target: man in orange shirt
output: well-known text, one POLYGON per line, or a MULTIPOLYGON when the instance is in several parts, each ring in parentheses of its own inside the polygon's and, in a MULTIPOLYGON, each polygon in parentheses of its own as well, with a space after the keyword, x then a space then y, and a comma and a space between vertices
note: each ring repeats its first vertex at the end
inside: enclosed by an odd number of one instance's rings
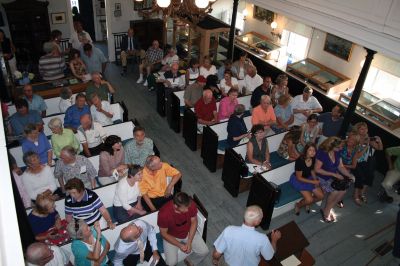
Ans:
POLYGON ((264 129, 269 129, 271 125, 275 124, 276 122, 276 118, 273 107, 272 108, 270 96, 266 95, 262 95, 260 105, 254 108, 252 112, 252 125, 261 124, 264 126, 264 129))
POLYGON ((146 159, 145 166, 143 170, 143 174, 142 181, 138 184, 142 195, 142 204, 144 208, 148 211, 155 211, 162 207, 165 203, 172 199, 172 191, 175 184, 179 181, 181 177, 181 173, 176 169, 170 166, 169 164, 161 162, 160 157, 152 155, 146 159), (168 182, 168 178, 172 178, 170 182, 168 182))

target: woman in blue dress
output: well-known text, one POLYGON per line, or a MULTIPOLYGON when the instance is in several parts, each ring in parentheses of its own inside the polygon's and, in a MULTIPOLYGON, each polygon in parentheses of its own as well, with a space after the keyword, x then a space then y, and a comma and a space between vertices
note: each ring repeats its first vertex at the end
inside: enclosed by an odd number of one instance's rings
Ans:
POLYGON ((295 165, 295 172, 291 175, 290 182, 293 187, 301 193, 303 197, 300 201, 296 203, 295 208, 295 214, 298 215, 300 214, 300 209, 305 206, 307 213, 311 212, 310 211, 310 205, 323 199, 324 194, 319 186, 319 180, 315 174, 314 169, 316 150, 316 145, 313 143, 307 143, 304 148, 303 154, 296 160, 295 165))

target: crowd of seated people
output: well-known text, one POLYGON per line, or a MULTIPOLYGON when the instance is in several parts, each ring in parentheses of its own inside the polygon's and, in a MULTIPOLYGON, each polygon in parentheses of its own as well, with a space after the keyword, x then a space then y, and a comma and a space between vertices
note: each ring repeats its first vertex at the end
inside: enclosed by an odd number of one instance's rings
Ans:
MULTIPOLYGON (((72 41, 78 50, 71 50, 70 68, 74 76, 82 80, 87 79, 89 72, 91 81, 85 93, 78 94, 73 104, 71 91, 66 88, 60 101, 60 110, 65 111, 64 126, 59 118, 52 118, 47 126, 52 130, 51 145, 42 131, 43 125, 41 117, 46 115, 46 105, 41 97, 33 94, 31 85, 24 86, 24 96, 15 102, 17 113, 10 117, 9 132, 18 137, 21 142, 27 168, 22 176, 22 181, 29 198, 35 205, 29 219, 33 225, 42 220, 40 230, 35 228, 36 240, 43 241, 55 236, 51 228, 62 228, 53 202, 66 194, 65 203, 67 230, 73 239, 72 248, 77 265, 90 265, 91 261, 103 266, 108 262, 107 254, 110 245, 101 232, 98 221, 103 216, 111 230, 115 226, 109 212, 93 189, 104 184, 117 181, 113 204, 113 215, 118 223, 125 223, 153 211, 160 210, 158 225, 163 238, 166 264, 175 265, 178 249, 184 252, 192 250, 191 261, 198 263, 207 255, 208 251, 190 225, 197 211, 195 204, 184 194, 173 198, 173 187, 181 178, 180 171, 155 156, 153 141, 145 136, 144 128, 137 126, 134 130, 132 139, 123 144, 120 137, 114 135, 108 136, 102 127, 112 124, 113 113, 110 107, 109 95, 116 92, 110 83, 102 79, 106 63, 80 26, 76 24, 77 40, 72 41), (190 217, 185 233, 177 232, 171 216, 177 215, 182 221, 188 212, 190 217), (99 155, 99 169, 95 169, 89 158, 99 155), (99 184, 95 177, 110 177, 109 182, 99 184), (57 159, 53 173, 53 152, 57 159), (86 245, 93 245, 93 250, 88 249, 86 245), (87 207, 83 213, 78 210, 87 207)), ((140 76, 138 82, 149 79, 152 73, 160 68, 163 73, 159 79, 169 93, 184 89, 185 106, 194 108, 200 126, 209 126, 219 122, 227 122, 228 147, 234 147, 241 143, 246 143, 246 162, 267 170, 272 168, 267 134, 287 132, 279 146, 278 153, 283 158, 294 162, 294 171, 290 178, 291 185, 302 194, 302 199, 296 203, 294 212, 298 216, 303 207, 308 214, 312 204, 326 198, 321 210, 322 220, 328 223, 337 220, 333 208, 337 206, 343 207, 342 198, 354 182, 354 202, 360 206, 367 203, 367 187, 372 185, 374 164, 373 155, 375 150, 383 150, 382 142, 379 137, 369 137, 366 123, 356 124, 348 134, 348 138, 344 141, 336 137, 342 124, 344 109, 338 105, 329 112, 318 115, 323 110, 310 87, 305 87, 302 94, 293 97, 289 94, 288 75, 278 75, 275 86, 270 76, 260 77, 255 66, 244 52, 236 62, 227 61, 218 71, 208 55, 201 62, 196 58, 191 59, 185 72, 180 70, 181 65, 175 51, 172 47, 164 57, 156 40, 145 54, 140 51, 140 76), (237 97, 251 94, 251 128, 250 133, 244 121, 245 106, 238 103, 237 97)), ((134 258, 126 253, 127 247, 130 243, 136 243, 142 234, 152 238, 146 246, 157 257, 151 226, 140 220, 126 226, 115 246, 117 254, 114 260, 116 266, 131 260, 143 260, 140 245, 134 244, 138 252, 134 258)), ((52 43, 44 45, 48 52, 46 59, 61 55, 56 43, 57 36, 52 43)), ((138 52, 138 43, 131 40, 129 33, 125 55, 138 52)), ((218 260, 221 254, 230 249, 217 240, 214 259, 218 260)), ((123 62, 123 71, 126 72, 126 56, 123 62)), ((44 250, 41 245, 33 247, 44 250)))

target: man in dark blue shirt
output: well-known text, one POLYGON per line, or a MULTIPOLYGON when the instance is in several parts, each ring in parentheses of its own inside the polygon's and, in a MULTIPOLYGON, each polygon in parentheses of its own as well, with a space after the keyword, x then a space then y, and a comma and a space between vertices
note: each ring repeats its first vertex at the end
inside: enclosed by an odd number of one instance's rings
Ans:
POLYGON ((76 130, 80 125, 80 117, 85 114, 90 114, 90 109, 88 105, 86 105, 86 98, 84 94, 83 93, 79 93, 78 95, 77 93, 75 104, 71 106, 66 110, 64 120, 64 127, 72 129, 76 134, 76 130))
POLYGON ((235 108, 233 113, 230 117, 228 121, 227 130, 228 134, 227 141, 227 147, 225 148, 229 148, 237 146, 242 139, 246 137, 250 137, 250 132, 249 134, 245 123, 243 118, 245 109, 244 105, 240 104, 238 104, 235 108))
POLYGON ((337 136, 341 127, 343 120, 343 116, 342 116, 345 110, 342 106, 338 105, 335 105, 332 110, 331 112, 326 112, 321 114, 318 118, 318 122, 323 123, 322 130, 322 135, 325 137, 337 136))
POLYGON ((263 80, 263 84, 258 87, 253 91, 251 99, 251 106, 254 108, 260 104, 261 96, 266 95, 271 95, 273 85, 272 84, 272 80, 270 76, 266 76, 263 80))

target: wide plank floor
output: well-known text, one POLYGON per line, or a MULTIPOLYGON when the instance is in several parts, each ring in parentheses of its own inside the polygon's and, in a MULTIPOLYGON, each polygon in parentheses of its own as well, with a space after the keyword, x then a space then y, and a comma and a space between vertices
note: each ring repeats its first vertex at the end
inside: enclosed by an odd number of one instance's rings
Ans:
MULTIPOLYGON (((143 86, 135 83, 138 76, 137 66, 130 65, 126 76, 120 77, 120 68, 114 64, 109 64, 106 73, 107 78, 117 90, 115 101, 124 101, 129 110, 129 117, 137 119, 146 129, 147 136, 153 139, 161 153, 162 160, 172 164, 183 173, 183 190, 190 194, 196 193, 204 204, 209 213, 207 243, 211 252, 213 248, 212 244, 223 229, 228 225, 240 225, 247 199, 248 193, 241 193, 238 198, 233 198, 223 187, 221 179, 221 170, 211 174, 202 163, 199 151, 193 152, 187 148, 181 135, 174 132, 169 128, 166 119, 159 116, 155 110, 155 92, 150 92, 143 86)), ((394 265, 400 264, 393 257, 390 252, 384 256, 375 256, 374 249, 383 243, 394 240, 394 226, 387 226, 394 223, 398 208, 397 204, 390 205, 378 202, 375 196, 378 184, 382 177, 378 176, 375 181, 375 187, 370 191, 368 204, 362 207, 358 207, 352 202, 350 190, 347 194, 345 200, 345 208, 336 210, 338 222, 331 224, 322 223, 316 204, 309 215, 303 212, 299 217, 290 212, 272 220, 271 228, 276 228, 292 220, 296 221, 310 242, 308 250, 314 257, 317 265, 368 265, 394 265), (382 232, 377 232, 385 228, 382 232)), ((201 265, 211 265, 211 256, 201 265)))

